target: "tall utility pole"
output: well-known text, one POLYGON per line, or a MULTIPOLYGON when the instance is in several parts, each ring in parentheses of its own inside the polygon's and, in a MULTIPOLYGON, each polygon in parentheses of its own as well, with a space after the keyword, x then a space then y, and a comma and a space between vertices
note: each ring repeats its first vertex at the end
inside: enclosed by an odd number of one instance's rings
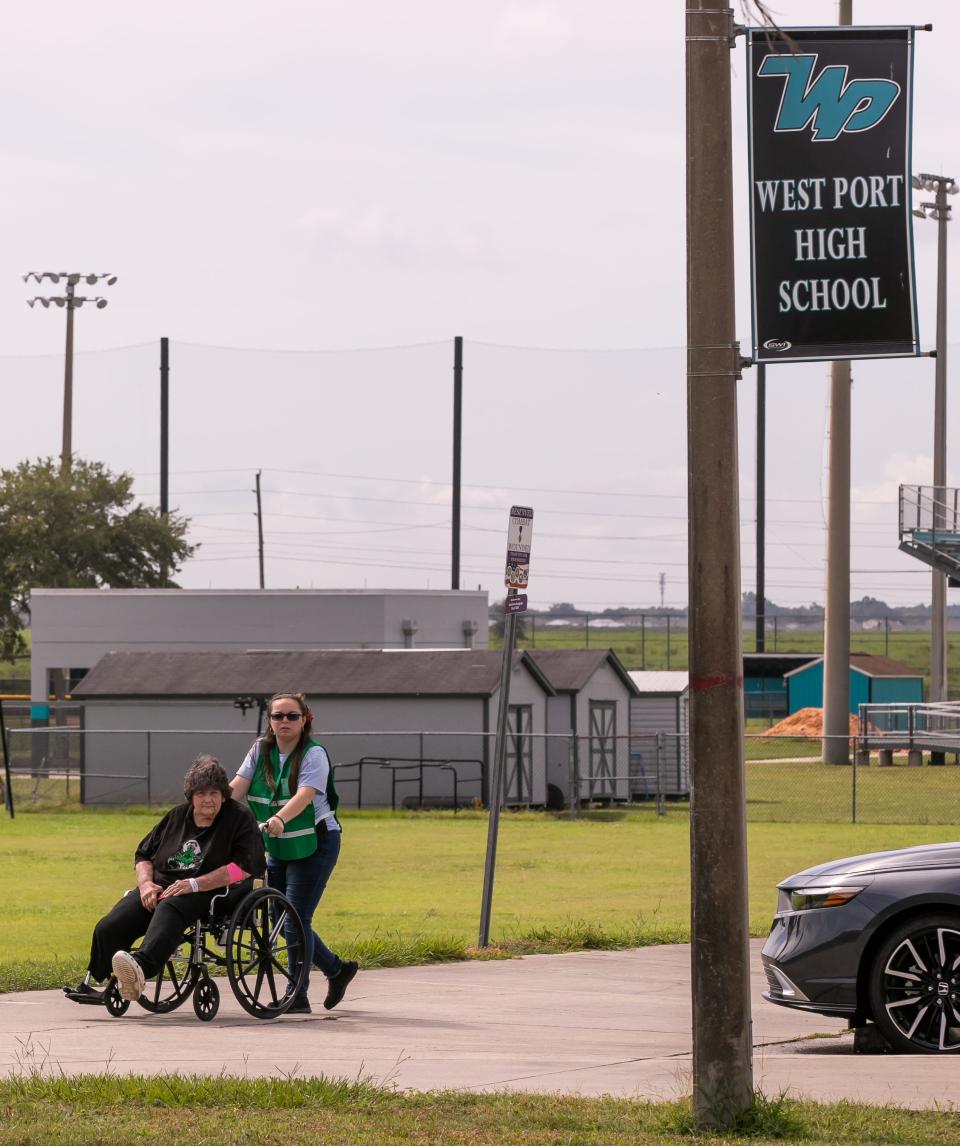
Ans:
POLYGON ((168 477, 169 473, 169 339, 161 336, 160 345, 160 503, 159 507, 162 515, 167 516, 169 509, 168 477))
MULTIPOLYGON (((958 186, 953 178, 940 175, 921 174, 912 179, 914 189, 935 193, 934 202, 923 203, 912 212, 916 217, 937 219, 938 225, 935 384, 933 477, 934 493, 934 533, 948 528, 944 513, 946 477, 947 331, 947 230, 951 209, 947 202, 947 194, 957 194, 958 186)), ((929 701, 942 702, 948 699, 947 674, 947 650, 946 575, 934 569, 932 578, 930 681, 929 701)), ((944 763, 945 757, 942 752, 931 756, 931 763, 944 763)))
MULTIPOLYGON (((832 362, 831 381, 826 580, 824 637, 823 718, 822 756, 825 763, 849 765, 850 707, 850 459, 851 443, 851 374, 850 361, 832 362)), ((838 23, 843 26, 852 24, 852 0, 838 0, 838 23)))
POLYGON ((753 1100, 746 857, 736 394, 741 362, 735 335, 730 59, 734 38, 732 11, 707 0, 688 0, 686 11, 686 89, 687 375, 688 439, 690 739, 692 775, 691 824, 693 1060, 694 1115, 701 1125, 730 1126, 753 1100))
POLYGON ((40 285, 46 279, 57 285, 63 279, 65 283, 65 295, 38 297, 26 300, 32 309, 38 302, 46 309, 52 304, 66 310, 66 326, 61 470, 65 472, 70 469, 72 460, 73 380, 74 336, 74 311, 88 302, 100 310, 107 306, 107 299, 100 297, 77 296, 75 288, 82 281, 92 286, 104 281, 107 286, 115 285, 117 278, 111 273, 43 272, 29 272, 22 276, 24 282, 34 281, 40 285))
POLYGON ((258 531, 259 584, 260 589, 265 589, 264 553, 261 489, 261 471, 257 470, 255 484, 255 490, 257 510, 256 511, 258 531))
MULTIPOLYGON (((161 337, 160 344, 160 480, 159 507, 161 515, 167 517, 169 510, 169 342, 168 337, 161 337)), ((165 569, 163 581, 165 587, 169 581, 169 572, 165 569)))
POLYGON ((453 461, 452 484, 452 546, 451 569, 451 589, 460 590, 460 545, 461 523, 461 471, 463 340, 462 336, 456 336, 454 342, 454 391, 453 414, 453 461))

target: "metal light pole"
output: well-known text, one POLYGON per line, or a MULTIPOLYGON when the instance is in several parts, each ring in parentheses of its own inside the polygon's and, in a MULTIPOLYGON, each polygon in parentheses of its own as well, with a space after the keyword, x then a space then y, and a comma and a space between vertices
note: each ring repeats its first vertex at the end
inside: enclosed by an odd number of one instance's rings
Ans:
POLYGON ((61 468, 65 471, 70 469, 72 456, 73 368, 74 344, 74 310, 89 302, 98 309, 107 307, 107 299, 100 297, 77 296, 74 289, 82 281, 91 286, 103 282, 110 287, 116 283, 117 277, 111 273, 43 272, 27 272, 22 277, 24 282, 34 281, 41 285, 45 279, 57 285, 63 279, 65 283, 65 294, 58 296, 35 297, 26 301, 32 309, 38 302, 46 309, 52 304, 66 309, 66 327, 63 418, 61 468))
MULTIPOLYGON (((934 488, 934 533, 945 528, 944 511, 946 475, 947 329, 947 225, 951 209, 947 202, 947 195, 957 194, 957 183, 953 178, 940 175, 921 174, 912 178, 913 189, 935 193, 934 202, 925 202, 913 211, 914 216, 938 220, 938 232, 934 430, 933 484, 934 488)), ((929 700, 934 703, 948 700, 947 673, 946 575, 934 569, 932 578, 930 680, 929 700)), ((941 752, 936 762, 943 763, 945 758, 941 752)))

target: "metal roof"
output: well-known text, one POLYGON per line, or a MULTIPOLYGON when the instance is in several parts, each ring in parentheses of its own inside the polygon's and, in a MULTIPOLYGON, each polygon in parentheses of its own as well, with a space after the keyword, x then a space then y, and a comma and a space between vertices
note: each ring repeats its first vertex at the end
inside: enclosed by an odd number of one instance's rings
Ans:
POLYGON ((685 671, 652 671, 631 671, 629 674, 635 686, 641 694, 679 694, 689 687, 689 673, 685 671))
MULTIPOLYGON (((499 687, 502 652, 483 650, 410 651, 403 655, 375 650, 311 651, 296 650, 284 652, 184 652, 116 651, 105 654, 73 691, 74 697, 85 698, 268 696, 280 691, 299 690, 311 696, 365 696, 458 695, 489 696, 499 687)), ((514 655, 514 668, 522 664, 548 696, 555 691, 537 665, 523 651, 514 655)))
MULTIPOLYGON (((850 656, 850 669, 870 677, 922 678, 923 674, 915 670, 908 665, 885 656, 864 653, 852 652, 850 656)), ((818 656, 808 664, 784 674, 786 678, 808 670, 815 665, 823 662, 824 656, 818 656)))

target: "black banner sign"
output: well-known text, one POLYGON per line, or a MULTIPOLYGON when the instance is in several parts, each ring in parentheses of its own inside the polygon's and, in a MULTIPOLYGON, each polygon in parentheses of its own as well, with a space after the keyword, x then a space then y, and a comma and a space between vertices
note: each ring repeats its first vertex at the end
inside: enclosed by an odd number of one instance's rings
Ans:
POLYGON ((912 28, 834 28, 750 29, 747 38, 750 161, 753 357, 757 363, 902 356, 919 354, 914 282, 911 202, 912 28))

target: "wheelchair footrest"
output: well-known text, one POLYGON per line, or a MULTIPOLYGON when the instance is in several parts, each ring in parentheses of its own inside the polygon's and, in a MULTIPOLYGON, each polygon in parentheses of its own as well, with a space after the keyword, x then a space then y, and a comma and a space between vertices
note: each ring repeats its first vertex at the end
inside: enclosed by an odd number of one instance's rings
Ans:
POLYGON ((79 1004, 92 1005, 104 1005, 104 992, 96 990, 86 984, 81 984, 76 987, 63 986, 63 992, 67 998, 79 1004))

